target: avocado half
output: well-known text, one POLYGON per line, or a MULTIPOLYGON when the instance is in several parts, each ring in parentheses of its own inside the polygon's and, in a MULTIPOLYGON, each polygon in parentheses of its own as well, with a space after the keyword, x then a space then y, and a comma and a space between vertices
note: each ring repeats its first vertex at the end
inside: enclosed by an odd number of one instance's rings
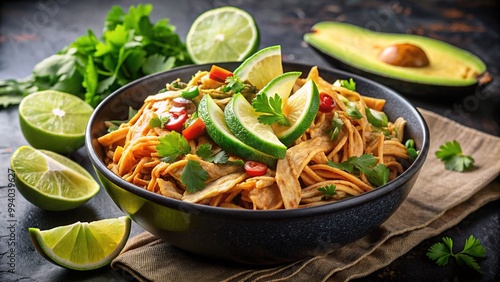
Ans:
POLYGON ((319 22, 312 27, 312 32, 304 34, 304 40, 324 57, 334 65, 340 68, 369 78, 384 84, 403 94, 416 95, 432 95, 436 97, 446 97, 473 94, 479 87, 488 84, 491 80, 484 62, 479 58, 471 53, 444 42, 434 39, 422 36, 407 34, 385 33, 374 31, 349 24, 337 22, 319 22), (400 66, 387 63, 380 59, 380 55, 387 47, 397 45, 413 45, 424 51, 428 59, 428 65, 416 67, 400 66))

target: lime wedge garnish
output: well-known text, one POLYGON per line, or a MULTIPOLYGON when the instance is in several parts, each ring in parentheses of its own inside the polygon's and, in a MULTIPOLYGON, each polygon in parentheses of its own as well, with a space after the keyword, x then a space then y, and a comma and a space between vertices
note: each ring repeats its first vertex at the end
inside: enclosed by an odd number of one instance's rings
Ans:
POLYGON ((271 80, 280 75, 283 74, 282 60, 281 55, 281 47, 277 45, 261 49, 247 59, 234 71, 234 75, 240 78, 241 80, 246 81, 258 88, 261 89, 267 85, 271 80))
POLYGON ((227 152, 240 157, 246 160, 250 160, 259 161, 273 167, 276 165, 277 159, 270 155, 256 149, 242 142, 235 136, 233 134, 228 127, 225 121, 224 113, 220 107, 215 102, 210 95, 204 95, 198 106, 198 113, 205 123, 207 132, 214 142, 227 152))
POLYGON ((70 94, 52 90, 48 90, 33 93, 27 96, 22 100, 19 106, 19 114, 20 126, 24 136, 29 143, 34 147, 38 149, 44 149, 60 153, 67 153, 76 150, 84 144, 84 136, 87 123, 93 111, 92 107, 76 96, 70 94))
POLYGON ((191 26, 186 38, 186 47, 193 61, 198 64, 213 62, 243 61, 257 50, 259 43, 259 34, 257 26, 252 16, 245 11, 235 7, 223 7, 209 10, 198 16, 191 26))
POLYGON ((284 158, 286 153, 286 147, 279 140, 269 125, 260 123, 258 120, 259 112, 258 114, 242 94, 235 94, 226 106, 224 112, 226 124, 232 133, 240 140, 246 144, 258 150, 279 158, 284 158))
POLYGON ((274 131, 279 139, 284 145, 289 146, 307 130, 316 116, 319 106, 319 93, 315 83, 311 80, 308 80, 301 88, 288 98, 282 109, 283 112, 292 126, 278 126, 280 125, 273 126, 274 131))
POLYGON ((15 173, 15 179, 16 185, 21 194, 30 202, 39 207, 46 210, 57 211, 73 209, 83 204, 97 194, 100 188, 99 184, 95 181, 91 174, 78 164, 70 159, 66 157, 50 151, 42 150, 38 150, 28 146, 20 146, 14 153, 10 160, 11 166, 15 173))
POLYGON ((285 104, 292 91, 295 84, 298 79, 302 73, 300 72, 288 72, 280 75, 271 80, 266 86, 259 91, 259 93, 265 93, 272 98, 276 93, 281 97, 283 105, 285 104))
POLYGON ((130 217, 125 216, 117 218, 106 219, 90 222, 77 222, 73 224, 42 231, 37 228, 29 228, 29 232, 33 243, 37 251, 48 260, 53 263, 70 269, 79 270, 89 270, 96 269, 109 264, 120 252, 123 248, 128 239, 130 233, 131 223, 130 217))

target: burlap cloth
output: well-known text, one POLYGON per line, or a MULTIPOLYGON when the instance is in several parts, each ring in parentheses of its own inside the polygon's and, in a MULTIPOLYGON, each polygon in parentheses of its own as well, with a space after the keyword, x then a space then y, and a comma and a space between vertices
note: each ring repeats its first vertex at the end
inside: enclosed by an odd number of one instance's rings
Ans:
POLYGON ((112 263, 112 268, 125 270, 141 281, 286 281, 344 281, 365 276, 389 264, 427 238, 437 235, 460 222, 465 217, 485 204, 500 198, 500 183, 496 178, 500 171, 500 138, 485 134, 423 109, 419 109, 427 122, 430 130, 430 150, 419 177, 409 196, 396 212, 382 225, 375 235, 366 236, 332 253, 283 266, 267 267, 263 268, 237 265, 229 265, 197 257, 176 248, 146 232, 130 238, 122 252, 112 263), (461 173, 445 170, 442 162, 436 158, 434 153, 444 142, 456 140, 460 143, 465 154, 471 154, 475 160, 475 169, 469 172, 461 173))

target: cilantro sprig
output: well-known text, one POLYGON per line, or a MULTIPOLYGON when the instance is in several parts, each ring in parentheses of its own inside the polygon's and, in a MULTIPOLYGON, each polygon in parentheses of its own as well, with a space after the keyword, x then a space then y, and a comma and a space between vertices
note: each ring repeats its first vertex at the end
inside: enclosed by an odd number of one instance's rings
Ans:
POLYGON ((389 170, 386 166, 382 164, 377 162, 376 158, 371 154, 364 154, 356 158, 355 156, 349 158, 345 161, 341 163, 336 163, 330 160, 329 160, 327 164, 333 167, 346 171, 350 173, 357 173, 361 172, 365 174, 368 179, 370 183, 377 187, 381 186, 387 183, 389 175, 389 170))
POLYGON ((130 6, 127 13, 119 6, 114 6, 110 9, 104 22, 103 35, 99 39, 92 30, 81 36, 61 50, 37 63, 33 68, 32 75, 25 79, 12 79, 0 81, 0 105, 6 107, 19 103, 22 97, 41 90, 53 89, 73 94, 83 99, 89 104, 94 107, 112 92, 129 82, 149 74, 170 69, 179 66, 192 63, 188 52, 180 37, 175 31, 175 27, 169 23, 167 19, 162 19, 154 23, 149 20, 153 7, 149 3, 130 6))
POLYGON ((442 240, 443 242, 436 243, 431 246, 426 254, 431 260, 435 260, 437 265, 444 266, 448 264, 450 257, 454 258, 459 265, 466 265, 481 273, 480 267, 474 258, 481 258, 485 257, 486 253, 486 249, 481 243, 481 242, 472 235, 471 235, 466 239, 463 250, 457 253, 453 253, 453 239, 449 237, 443 237, 442 240))
POLYGON ((336 186, 333 184, 329 185, 328 185, 321 187, 318 188, 318 192, 319 190, 323 195, 322 200, 327 199, 337 194, 336 190, 336 186))
POLYGON ((449 141, 439 147, 439 149, 435 153, 436 157, 442 161, 445 165, 446 169, 455 171, 459 172, 463 172, 472 169, 474 165, 474 160, 472 156, 463 154, 462 149, 459 142, 455 140, 449 141))
POLYGON ((242 91, 245 87, 245 85, 243 81, 238 77, 234 75, 226 78, 225 82, 228 83, 222 88, 223 92, 233 91, 234 93, 238 93, 242 91))
POLYGON ((258 93, 252 101, 252 106, 257 113, 263 113, 258 117, 258 121, 263 124, 271 125, 275 123, 284 126, 289 126, 290 122, 282 112, 282 99, 277 93, 273 96, 269 97, 266 93, 258 93))

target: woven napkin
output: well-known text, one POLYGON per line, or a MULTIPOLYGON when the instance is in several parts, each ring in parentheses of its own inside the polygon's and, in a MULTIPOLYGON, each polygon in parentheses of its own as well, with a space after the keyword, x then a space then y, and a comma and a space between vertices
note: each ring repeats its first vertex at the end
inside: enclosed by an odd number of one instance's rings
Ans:
POLYGON ((500 174, 500 138, 489 135, 461 125, 453 121, 423 109, 419 109, 428 124, 430 131, 430 148, 427 159, 412 190, 400 208, 375 232, 337 250, 333 253, 308 259, 285 265, 266 267, 231 265, 198 257, 170 245, 147 232, 142 233, 130 239, 120 255, 110 265, 115 269, 123 269, 141 281, 312 281, 345 281, 366 276, 387 265, 426 239, 439 234, 460 222, 465 217, 487 203, 500 199, 500 182, 494 179, 500 174), (460 143, 465 154, 471 154, 475 160, 475 169, 464 173, 445 170, 442 162, 435 157, 434 153, 444 142, 456 140, 460 143))

